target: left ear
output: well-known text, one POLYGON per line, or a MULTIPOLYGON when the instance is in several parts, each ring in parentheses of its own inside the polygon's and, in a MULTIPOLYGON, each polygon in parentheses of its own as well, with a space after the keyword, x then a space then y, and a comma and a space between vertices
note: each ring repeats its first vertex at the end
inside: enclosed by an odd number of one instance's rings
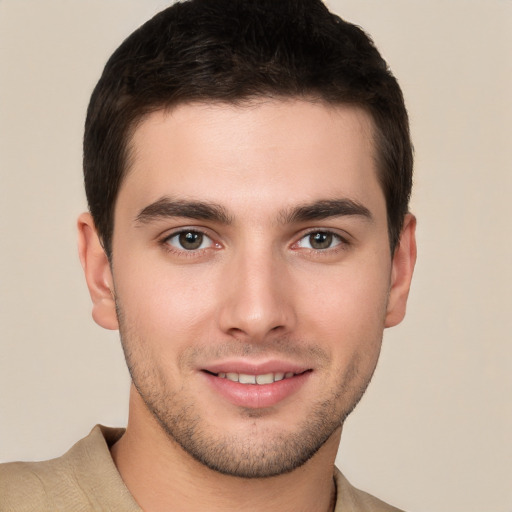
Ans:
POLYGON ((400 239, 399 243, 394 253, 392 263, 390 288, 385 323, 385 327, 391 327, 397 325, 403 320, 406 310, 406 305, 417 255, 415 234, 416 224, 416 218, 411 214, 407 214, 405 217, 400 239))

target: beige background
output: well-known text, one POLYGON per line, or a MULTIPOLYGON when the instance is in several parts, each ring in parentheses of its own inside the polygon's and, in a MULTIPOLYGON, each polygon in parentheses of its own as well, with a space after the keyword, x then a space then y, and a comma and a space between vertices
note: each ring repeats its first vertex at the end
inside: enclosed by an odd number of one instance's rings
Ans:
MULTIPOLYGON (((511 146, 512 96, 512 0, 346 0, 330 0, 329 5, 342 16, 369 30, 403 86, 410 112, 417 164, 413 208, 418 217, 419 258, 407 319, 402 325, 386 333, 382 357, 370 390, 346 425, 338 462, 353 483, 411 512, 512 512, 512 174, 511 146)), ((85 204, 81 182, 81 138, 86 104, 106 59, 126 35, 167 3, 155 0, 0 0, 0 348, 0 460, 48 458, 62 453, 97 422, 121 426, 126 418, 128 379, 116 334, 102 330, 91 321, 89 300, 76 253, 74 220, 85 204)))

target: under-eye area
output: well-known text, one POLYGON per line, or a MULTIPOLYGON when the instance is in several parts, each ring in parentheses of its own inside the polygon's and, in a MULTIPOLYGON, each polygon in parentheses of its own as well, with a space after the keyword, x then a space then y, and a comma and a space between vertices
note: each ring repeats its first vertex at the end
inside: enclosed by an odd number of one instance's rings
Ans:
POLYGON ((257 375, 231 372, 222 372, 216 373, 206 370, 202 370, 206 373, 219 378, 225 379, 242 384, 246 384, 265 385, 291 378, 311 372, 312 370, 309 369, 299 373, 289 372, 271 372, 257 375))

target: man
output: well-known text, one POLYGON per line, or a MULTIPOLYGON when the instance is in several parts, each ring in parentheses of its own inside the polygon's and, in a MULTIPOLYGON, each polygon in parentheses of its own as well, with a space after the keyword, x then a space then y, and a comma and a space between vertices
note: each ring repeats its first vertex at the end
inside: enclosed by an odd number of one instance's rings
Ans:
POLYGON ((377 363, 384 329, 402 321, 415 260, 415 218, 407 211, 413 173, 407 116, 399 86, 370 40, 360 29, 337 18, 318 0, 190 0, 164 10, 129 37, 111 57, 92 96, 87 115, 84 142, 84 179, 90 211, 78 218, 79 252, 92 300, 94 321, 108 329, 118 329, 132 380, 127 431, 99 426, 61 458, 41 463, 12 463, 0 468, 0 510, 177 510, 389 511, 398 510, 352 487, 334 466, 343 423, 363 395, 377 363))

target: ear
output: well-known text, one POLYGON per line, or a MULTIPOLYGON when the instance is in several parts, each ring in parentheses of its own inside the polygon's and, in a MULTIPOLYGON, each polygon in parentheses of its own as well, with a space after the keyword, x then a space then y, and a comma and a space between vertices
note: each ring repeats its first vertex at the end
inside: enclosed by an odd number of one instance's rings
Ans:
POLYGON ((79 216, 77 224, 78 230, 78 247, 80 260, 83 268, 87 284, 93 305, 92 315, 95 322, 99 325, 105 328, 114 330, 118 329, 118 325, 114 295, 113 280, 109 261, 104 250, 96 230, 92 217, 90 213, 84 213, 79 216))
POLYGON ((405 217, 400 239, 399 244, 394 253, 392 262, 391 279, 387 310, 385 322, 385 327, 391 327, 397 325, 403 320, 406 310, 406 305, 417 255, 415 233, 416 225, 416 218, 411 214, 407 214, 405 217))

